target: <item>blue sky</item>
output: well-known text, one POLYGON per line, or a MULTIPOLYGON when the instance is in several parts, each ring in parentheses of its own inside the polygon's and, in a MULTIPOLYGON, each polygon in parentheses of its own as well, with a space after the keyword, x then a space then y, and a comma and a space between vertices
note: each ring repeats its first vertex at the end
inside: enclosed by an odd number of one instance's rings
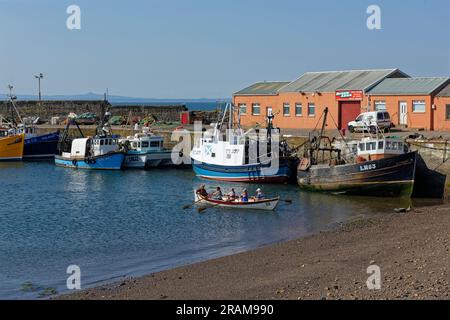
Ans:
POLYGON ((43 90, 44 94, 72 94, 92 91, 102 93, 108 87, 111 94, 140 97, 173 98, 225 98, 248 84, 263 80, 293 80, 306 71, 379 68, 397 67, 413 76, 450 76, 450 0, 347 0, 343 1, 321 0, 308 1, 292 0, 132 0, 126 1, 108 0, 0 0, 0 92, 4 92, 8 83, 14 84, 17 93, 35 93, 38 86, 32 74, 44 72, 43 90), (382 12, 382 30, 371 31, 366 28, 366 8, 372 4, 380 5, 382 12), (81 9, 81 30, 69 31, 66 27, 66 7, 76 3, 81 9))

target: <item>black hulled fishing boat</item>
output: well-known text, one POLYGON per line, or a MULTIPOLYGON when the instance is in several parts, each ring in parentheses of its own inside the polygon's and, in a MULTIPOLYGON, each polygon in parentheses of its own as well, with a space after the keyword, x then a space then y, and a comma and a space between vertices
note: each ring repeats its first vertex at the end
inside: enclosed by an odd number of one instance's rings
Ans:
POLYGON ((311 135, 309 141, 304 148, 304 155, 298 168, 297 180, 300 187, 305 190, 341 194, 386 197, 411 197, 414 185, 416 168, 416 152, 409 152, 408 146, 399 138, 391 137, 384 137, 381 133, 377 133, 376 137, 368 137, 348 143, 344 141, 340 143, 343 147, 339 148, 334 141, 324 135, 328 112, 326 108, 323 117, 323 124, 319 135, 311 135))

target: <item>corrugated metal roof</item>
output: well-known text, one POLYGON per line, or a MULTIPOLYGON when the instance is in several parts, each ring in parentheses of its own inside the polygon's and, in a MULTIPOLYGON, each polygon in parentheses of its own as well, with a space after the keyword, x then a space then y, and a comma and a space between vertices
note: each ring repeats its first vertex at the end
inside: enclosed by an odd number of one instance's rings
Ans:
POLYGON ((291 82, 258 82, 246 88, 235 93, 235 95, 275 95, 278 93, 279 89, 289 84, 291 82))
POLYGON ((334 92, 337 90, 367 90, 389 76, 402 77, 407 77, 409 76, 397 69, 381 69, 379 70, 363 70, 343 71, 321 72, 309 72, 304 74, 300 78, 281 89, 280 92, 334 92))
POLYGON ((444 87, 444 89, 440 91, 437 95, 437 96, 442 97, 450 97, 450 82, 448 85, 444 87))
POLYGON ((439 77, 432 77, 428 78, 417 78, 395 79, 390 78, 384 80, 379 84, 369 91, 368 94, 373 95, 427 95, 431 94, 442 87, 445 83, 449 81, 449 78, 439 77))

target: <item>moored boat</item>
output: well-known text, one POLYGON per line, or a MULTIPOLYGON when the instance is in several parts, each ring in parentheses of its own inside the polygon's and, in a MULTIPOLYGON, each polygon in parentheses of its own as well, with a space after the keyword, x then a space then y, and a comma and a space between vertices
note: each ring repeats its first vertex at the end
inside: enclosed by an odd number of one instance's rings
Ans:
POLYGON ((18 161, 22 160, 23 156, 24 144, 24 134, 12 134, 8 133, 8 129, 0 132, 0 161, 18 161))
POLYGON ((417 152, 409 152, 406 145, 399 138, 372 137, 364 138, 352 145, 355 147, 339 148, 334 147, 332 141, 322 134, 325 127, 328 109, 326 109, 322 130, 319 136, 311 139, 298 168, 297 179, 299 185, 303 190, 324 192, 338 194, 358 195, 382 197, 411 197, 414 185, 416 169, 417 152))
POLYGON ((211 207, 218 207, 234 209, 246 209, 257 210, 274 211, 278 205, 280 200, 280 197, 270 199, 258 200, 251 199, 247 202, 243 202, 238 200, 216 200, 208 197, 204 197, 194 192, 195 198, 197 205, 211 207))
POLYGON ((255 183, 286 183, 294 176, 298 158, 290 152, 286 142, 279 140, 280 129, 272 127, 273 115, 269 115, 267 130, 252 129, 246 132, 240 126, 240 115, 233 105, 228 104, 221 120, 211 125, 214 129, 203 132, 201 138, 195 141, 191 154, 194 170, 197 176, 205 179, 221 181, 255 183))
POLYGON ((125 156, 124 167, 131 168, 145 168, 168 167, 176 166, 172 160, 172 151, 168 149, 164 148, 164 138, 161 136, 153 134, 148 127, 144 127, 142 133, 138 133, 133 136, 129 136, 125 138, 120 139, 120 143, 127 145, 127 152, 125 156))
POLYGON ((79 127, 74 120, 69 121, 65 131, 59 143, 59 154, 55 156, 55 164, 58 166, 79 169, 102 170, 121 170, 125 157, 125 151, 123 147, 119 142, 118 136, 112 135, 109 127, 107 121, 109 114, 105 114, 106 123, 98 127, 103 129, 97 130, 97 134, 93 137, 84 137, 79 127), (72 123, 76 125, 81 136, 81 138, 71 139, 69 135, 69 128, 72 123))
POLYGON ((9 128, 8 131, 8 135, 24 135, 23 158, 24 160, 35 159, 43 159, 52 158, 55 156, 59 139, 59 131, 45 134, 38 134, 34 123, 30 124, 26 124, 22 118, 18 109, 15 103, 17 97, 10 94, 9 99, 13 113, 11 120, 8 124, 9 128), (15 110, 17 121, 14 116, 14 111, 15 110))
POLYGON ((49 159, 53 158, 57 152, 57 148, 59 139, 59 132, 54 132, 43 134, 38 134, 36 128, 33 126, 23 126, 22 129, 25 134, 25 138, 23 160, 42 159, 49 159))

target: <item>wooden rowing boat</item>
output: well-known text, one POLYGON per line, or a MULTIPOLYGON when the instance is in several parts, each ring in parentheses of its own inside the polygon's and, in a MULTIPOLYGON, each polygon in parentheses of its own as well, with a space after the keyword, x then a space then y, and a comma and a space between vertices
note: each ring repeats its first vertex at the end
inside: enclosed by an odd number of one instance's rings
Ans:
POLYGON ((194 191, 196 201, 198 205, 203 206, 207 206, 211 207, 214 206, 226 208, 239 209, 266 210, 264 211, 274 211, 278 205, 279 201, 280 201, 280 197, 269 199, 259 200, 259 201, 251 199, 247 202, 242 202, 237 200, 231 201, 233 200, 217 200, 205 197, 203 197, 195 192, 194 191))

